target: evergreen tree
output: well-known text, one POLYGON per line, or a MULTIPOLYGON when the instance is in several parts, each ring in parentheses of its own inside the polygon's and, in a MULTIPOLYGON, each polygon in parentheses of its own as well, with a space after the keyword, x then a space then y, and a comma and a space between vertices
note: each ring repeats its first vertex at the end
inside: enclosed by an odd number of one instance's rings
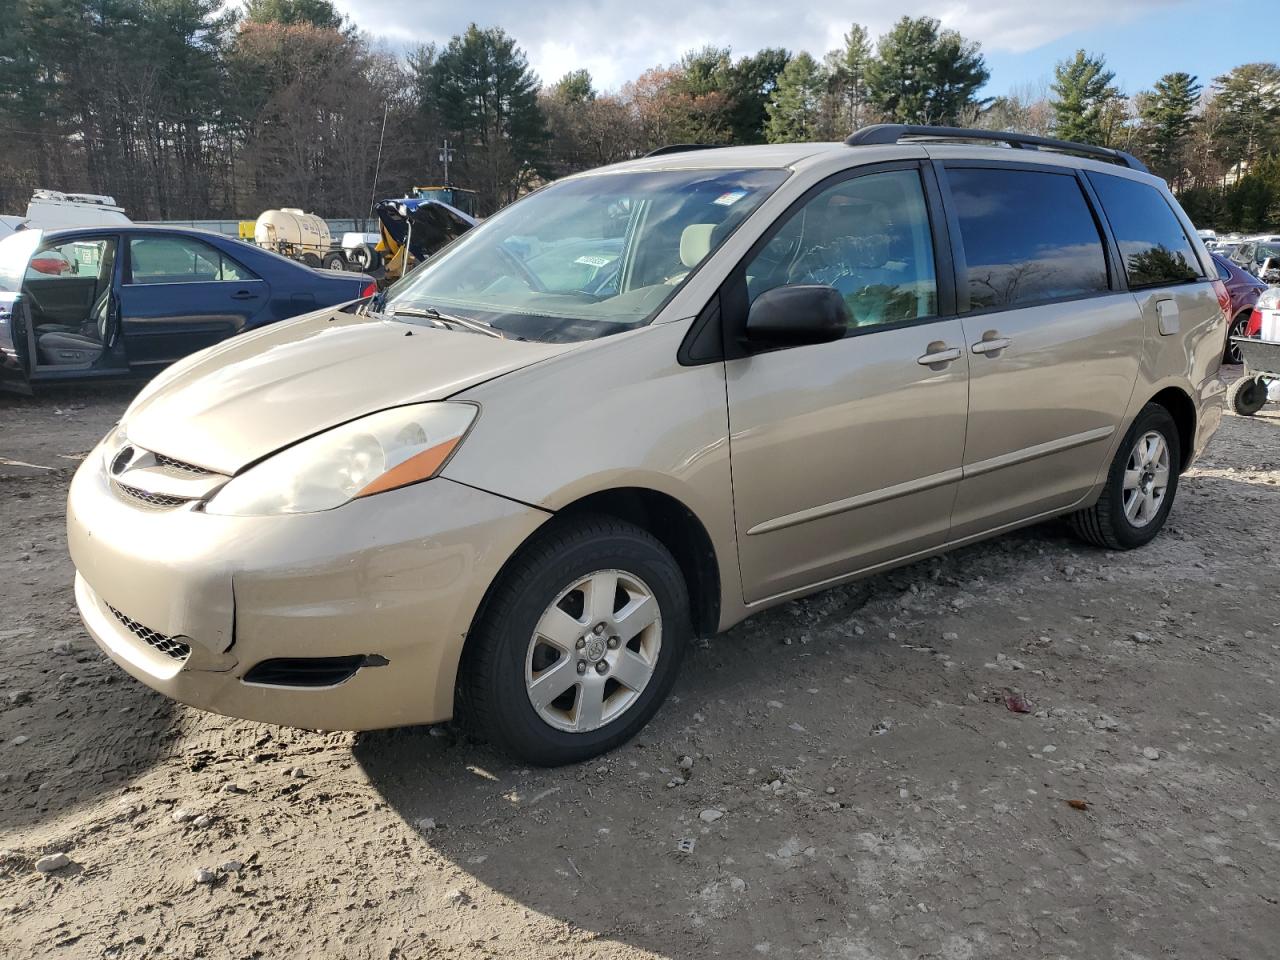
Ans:
POLYGON ((1186 156, 1194 121, 1194 113, 1202 89, 1195 76, 1184 72, 1173 72, 1165 75, 1158 80, 1153 91, 1139 95, 1139 114, 1147 126, 1149 156, 1154 171, 1180 187, 1187 160, 1186 156))
POLYGON ((595 100, 597 95, 589 72, 585 68, 567 72, 552 88, 552 96, 558 101, 564 104, 580 104, 595 100))
POLYGON ((245 0, 245 15, 248 22, 257 24, 276 23, 287 25, 311 25, 322 29, 341 30, 347 26, 345 19, 328 0, 245 0))
POLYGON ((917 124, 954 125, 978 104, 976 93, 990 77, 978 44, 966 40, 955 31, 941 30, 939 21, 931 17, 912 18, 904 15, 877 43, 877 56, 867 64, 867 83, 869 99, 879 113, 892 121, 917 124))
POLYGON ((467 185, 480 190, 483 204, 491 210, 514 200, 535 175, 545 170, 546 122, 538 102, 539 80, 530 68, 524 51, 500 28, 481 29, 472 23, 462 35, 455 36, 435 57, 428 82, 429 100, 439 115, 442 128, 458 146, 458 171, 474 180, 467 185))
POLYGON ((1106 128, 1108 109, 1120 96, 1113 84, 1114 72, 1107 69, 1103 55, 1092 56, 1078 49, 1073 58, 1059 62, 1056 66, 1051 90, 1054 98, 1051 102, 1055 118, 1055 135, 1062 139, 1104 146, 1108 140, 1106 128))
POLYGON ((1228 164, 1251 163, 1277 148, 1280 143, 1280 67, 1271 63, 1252 63, 1240 66, 1215 80, 1216 90, 1214 100, 1221 113, 1218 148, 1221 156, 1228 164))
POLYGON ((765 139, 765 130, 768 119, 767 109, 781 75, 791 58, 790 52, 782 48, 763 48, 754 55, 739 59, 729 70, 723 90, 729 98, 728 123, 732 142, 739 144, 762 143, 765 139))
POLYGON ((859 128, 867 123, 868 101, 867 73, 873 55, 867 28, 855 22, 844 36, 844 46, 827 54, 826 67, 830 81, 831 92, 841 106, 841 118, 850 132, 859 128))
POLYGON ((767 107, 767 138, 770 143, 802 142, 814 138, 825 82, 822 69, 810 54, 803 52, 792 58, 780 75, 777 87, 767 107))

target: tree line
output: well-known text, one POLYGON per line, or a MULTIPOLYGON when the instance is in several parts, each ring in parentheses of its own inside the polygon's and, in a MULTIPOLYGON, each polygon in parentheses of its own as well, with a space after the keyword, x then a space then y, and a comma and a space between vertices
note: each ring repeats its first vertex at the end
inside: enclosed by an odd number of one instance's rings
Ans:
POLYGON ((879 38, 853 23, 841 46, 820 56, 771 47, 745 57, 716 46, 691 51, 674 64, 653 67, 615 91, 601 91, 583 69, 546 84, 532 71, 525 53, 503 29, 472 26, 443 44, 428 44, 397 58, 358 31, 326 0, 246 0, 237 8, 216 0, 0 0, 0 102, 0 212, 20 212, 36 186, 111 194, 137 219, 237 218, 271 207, 298 206, 332 217, 364 217, 373 200, 444 178, 443 140, 450 141, 449 179, 479 192, 482 212, 490 212, 550 178, 637 156, 668 143, 733 144, 837 139, 875 121, 970 126, 1054 136, 1129 150, 1170 181, 1197 223, 1225 229, 1265 229, 1280 220, 1280 68, 1271 63, 1245 64, 1204 84, 1189 72, 1170 72, 1150 89, 1126 95, 1102 56, 1081 51, 1054 67, 1052 79, 995 97, 983 96, 990 76, 980 46, 929 17, 903 17, 879 38))

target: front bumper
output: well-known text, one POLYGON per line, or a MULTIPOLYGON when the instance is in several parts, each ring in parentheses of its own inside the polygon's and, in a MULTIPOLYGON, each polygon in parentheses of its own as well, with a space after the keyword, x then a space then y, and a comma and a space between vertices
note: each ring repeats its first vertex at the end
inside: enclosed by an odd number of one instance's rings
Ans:
POLYGON ((242 518, 209 515, 186 507, 159 510, 128 499, 113 487, 95 451, 78 470, 70 489, 67 514, 69 547, 76 570, 76 599, 86 628, 110 658, 134 677, 176 700, 220 714, 307 728, 356 730, 441 721, 451 716, 457 667, 465 636, 486 589, 510 554, 550 516, 541 510, 441 478, 353 502, 332 511, 302 515, 242 518), (263 659, 360 656, 386 658, 386 665, 364 666, 338 685, 317 688, 251 684, 242 678, 263 659))

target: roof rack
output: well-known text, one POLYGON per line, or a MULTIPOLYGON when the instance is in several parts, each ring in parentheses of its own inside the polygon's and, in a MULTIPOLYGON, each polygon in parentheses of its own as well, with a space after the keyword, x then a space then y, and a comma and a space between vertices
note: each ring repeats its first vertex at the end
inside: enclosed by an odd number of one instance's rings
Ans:
POLYGON ((1149 172, 1145 164, 1129 153, 1116 149, 1019 133, 941 126, 894 124, 875 124, 860 128, 844 141, 848 146, 895 144, 905 139, 962 140, 978 140, 1004 143, 1015 149, 1044 149, 1066 153, 1072 153, 1120 164, 1141 172, 1149 172))
POLYGON ((647 158, 700 150, 714 149, 725 145, 721 144, 676 143, 659 147, 645 154, 642 158, 647 158))

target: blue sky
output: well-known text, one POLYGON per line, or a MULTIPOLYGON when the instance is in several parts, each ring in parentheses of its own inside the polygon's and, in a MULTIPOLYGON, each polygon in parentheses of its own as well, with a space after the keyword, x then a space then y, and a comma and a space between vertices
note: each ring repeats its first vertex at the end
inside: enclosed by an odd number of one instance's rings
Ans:
POLYGON ((1081 48, 1106 55, 1109 67, 1116 72, 1117 82, 1129 95, 1148 88, 1167 71, 1183 70, 1197 75, 1206 87, 1217 76, 1242 63, 1280 60, 1280 34, 1275 29, 1274 17, 1263 13, 1264 6, 1232 0, 1215 3, 1189 3, 1138 18, 1119 26, 1101 24, 1069 33, 1058 39, 1024 52, 986 50, 986 57, 992 76, 988 93, 1002 93, 1013 85, 1051 78, 1053 65, 1081 48))
POLYGON ((1206 82, 1242 62, 1280 59, 1275 20, 1260 0, 1066 0, 1033 4, 1020 0, 920 0, 909 7, 868 0, 819 5, 773 0, 735 0, 731 3, 682 0, 475 0, 468 4, 405 5, 404 0, 336 0, 338 6, 359 26, 397 51, 428 41, 444 42, 474 20, 482 26, 502 26, 518 41, 545 82, 553 81, 572 68, 587 67, 601 90, 616 89, 650 66, 675 62, 684 51, 707 44, 730 45, 736 54, 748 54, 764 46, 781 46, 819 56, 837 46, 852 20, 865 24, 876 37, 902 14, 933 16, 981 44, 993 76, 985 94, 998 95, 1020 84, 1048 82, 1055 63, 1082 48, 1104 54, 1126 93, 1148 88, 1163 73, 1186 69, 1206 82))

